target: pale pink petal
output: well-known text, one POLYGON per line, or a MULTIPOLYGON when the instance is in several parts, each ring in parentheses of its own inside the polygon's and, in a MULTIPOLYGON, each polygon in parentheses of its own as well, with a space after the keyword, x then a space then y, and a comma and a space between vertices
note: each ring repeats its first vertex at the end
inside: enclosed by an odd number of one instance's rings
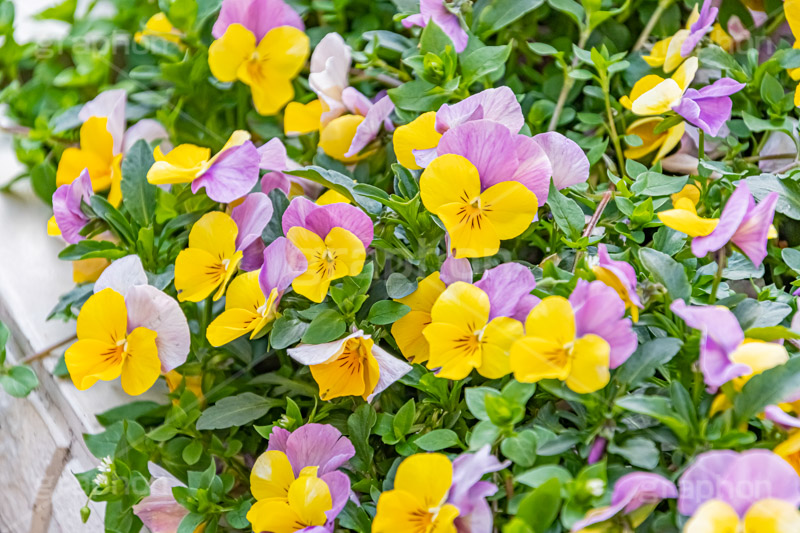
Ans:
POLYGON ((231 215, 238 228, 236 240, 236 249, 245 252, 240 266, 243 270, 250 271, 259 269, 263 261, 264 244, 261 236, 264 229, 271 219, 273 212, 272 203, 267 195, 259 192, 248 194, 242 203, 238 205, 232 210, 231 215))
POLYGON ((412 367, 407 363, 391 355, 376 344, 372 349, 372 354, 377 361, 380 369, 379 379, 373 392, 367 397, 367 401, 371 402, 375 396, 387 388, 406 374, 411 371, 412 367))
POLYGON ((161 123, 152 119, 141 119, 129 128, 125 132, 122 150, 126 154, 134 144, 139 140, 145 140, 149 145, 157 141, 161 141, 159 144, 163 152, 167 152, 172 149, 168 133, 161 123))
POLYGON ((578 144, 560 133, 554 132, 546 132, 534 136, 533 140, 542 148, 548 159, 552 168, 552 177, 554 185, 559 190, 588 180, 590 169, 589 160, 578 144))
POLYGON ((305 29, 302 19, 289 5, 282 0, 224 0, 219 16, 212 29, 212 34, 217 40, 224 34, 229 25, 237 23, 242 25, 254 34, 258 43, 272 29, 281 26, 291 26, 301 30, 305 29))
POLYGON ((366 336, 360 330, 341 339, 323 344, 301 344, 293 348, 287 350, 289 356, 301 364, 308 365, 312 365, 324 363, 337 354, 348 340, 359 337, 370 338, 366 336))
POLYGON ((518 133, 524 125, 524 119, 521 107, 513 91, 507 85, 498 88, 488 89, 469 97, 462 101, 455 104, 443 104, 436 114, 436 130, 440 133, 444 133, 449 129, 468 121, 485 119, 500 123, 509 129, 510 133, 518 133))
POLYGON ((279 295, 283 293, 296 277, 304 273, 307 268, 307 260, 300 250, 285 237, 279 237, 264 250, 263 257, 263 265, 259 274, 259 282, 263 293, 268 296, 273 289, 277 289, 279 295))
POLYGON ((191 339, 189 327, 186 318, 177 301, 163 292, 150 285, 138 285, 130 288, 125 299, 126 307, 128 311, 128 330, 131 331, 137 327, 144 327, 157 333, 156 343, 163 373, 167 373, 185 362, 190 349, 191 339))
POLYGON ((94 286, 94 292, 97 293, 104 289, 109 288, 119 293, 124 297, 126 297, 130 289, 135 286, 148 285, 148 279, 142 264, 141 260, 138 255, 129 255, 114 261, 101 273, 94 286))
POLYGON ((368 110, 364 120, 359 124, 357 128, 349 149, 345 154, 345 157, 351 157, 357 154, 367 146, 370 142, 376 138, 383 124, 393 112, 395 107, 389 96, 384 96, 368 110))

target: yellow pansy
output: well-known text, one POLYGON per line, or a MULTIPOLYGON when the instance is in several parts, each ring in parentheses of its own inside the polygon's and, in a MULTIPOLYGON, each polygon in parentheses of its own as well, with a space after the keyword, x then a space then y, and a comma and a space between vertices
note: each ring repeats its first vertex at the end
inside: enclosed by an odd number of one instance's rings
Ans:
POLYGON ((65 351, 65 363, 75 386, 80 390, 86 390, 99 380, 110 381, 120 377, 123 390, 131 395, 139 395, 146 391, 156 382, 161 371, 161 365, 155 340, 158 334, 154 331, 140 326, 128 332, 128 317, 124 297, 112 289, 106 288, 90 297, 83 306, 77 320, 77 334, 78 340, 65 351))
POLYGON ((203 175, 226 150, 243 144, 250 139, 250 134, 243 130, 236 130, 231 136, 220 151, 212 157, 210 148, 189 144, 182 144, 175 147, 166 154, 162 153, 160 145, 156 147, 153 154, 155 162, 148 171, 147 178, 150 184, 161 185, 189 183, 203 175))
POLYGON ((266 326, 276 318, 277 312, 278 288, 273 288, 267 297, 263 294, 259 280, 259 271, 252 271, 239 275, 231 282, 226 294, 225 309, 208 327, 206 334, 207 339, 212 346, 221 346, 249 333, 251 339, 255 338, 266 326))
MULTIPOLYGON (((509 317, 497 317, 489 322, 490 308, 489 297, 483 290, 469 283, 458 281, 447 287, 436 300, 430 311, 431 322, 422 332, 429 345, 428 369, 438 369, 437 376, 454 380, 465 379, 474 368, 484 377, 495 379, 506 375, 510 372, 509 359, 509 349, 513 342, 523 335, 522 323, 509 317)), ((433 287, 425 296, 431 298, 433 287)))
POLYGON ((654 131, 657 125, 661 123, 664 119, 660 117, 646 117, 638 120, 630 124, 627 129, 626 134, 638 136, 642 141, 641 145, 636 147, 630 146, 625 150, 625 157, 632 159, 639 159, 657 150, 656 155, 653 160, 653 165, 667 155, 680 141, 685 131, 685 123, 681 122, 660 133, 655 133, 654 131))
POLYGON ((626 96, 620 99, 620 103, 625 107, 632 110, 636 114, 645 116, 662 114, 671 110, 673 106, 677 105, 693 80, 698 67, 698 61, 697 57, 691 57, 684 62, 671 78, 664 79, 656 75, 648 75, 637 81, 633 88, 630 97, 626 96))
POLYGON ((693 205, 697 205, 700 199, 701 190, 693 183, 687 183, 680 191, 671 195, 670 197, 674 206, 680 199, 685 198, 689 200, 693 205))
POLYGON ((366 256, 364 245, 353 233, 340 227, 333 227, 324 239, 306 228, 295 226, 288 231, 287 237, 301 252, 305 257, 308 263, 308 268, 306 272, 294 279, 292 286, 296 292, 318 303, 324 300, 331 282, 346 276, 354 276, 361 272, 366 256))
POLYGON ((254 531, 268 531, 274 533, 292 533, 309 527, 325 525, 327 518, 326 512, 332 509, 333 503, 329 486, 317 476, 318 467, 305 467, 295 479, 291 465, 286 455, 279 451, 267 451, 258 458, 251 473, 251 491, 256 500, 246 515, 254 531))
POLYGON ((310 371, 320 390, 320 399, 327 401, 335 398, 347 396, 360 396, 366 400, 374 391, 380 376, 380 369, 379 362, 373 354, 374 341, 367 337, 356 336, 346 340, 331 358, 320 364, 310 365, 310 371))
POLYGON ((328 205, 336 203, 344 203, 351 204, 350 200, 345 196, 332 189, 326 191, 314 202, 318 205, 328 205))
POLYGON ((214 301, 219 300, 225 292, 226 286, 236 272, 243 256, 243 252, 236 250, 235 242, 238 231, 236 224, 230 216, 221 212, 212 212, 205 215, 195 223, 190 232, 188 246, 177 255, 175 266, 175 286, 180 301, 198 302, 213 294, 214 301))
POLYGON ((394 489, 382 493, 379 498, 371 533, 395 533, 401 531, 405 533, 456 533, 454 521, 459 515, 458 507, 444 502, 452 484, 453 466, 449 459, 444 454, 416 454, 404 459, 398 467, 394 482, 394 489))
POLYGON ((641 57, 647 64, 653 68, 662 67, 665 73, 670 73, 682 63, 684 58, 681 54, 681 48, 684 42, 690 36, 690 28, 699 18, 699 12, 697 3, 693 8, 692 12, 684 28, 678 31, 672 36, 657 42, 653 47, 650 54, 641 57))
POLYGON ((121 166, 122 154, 114 155, 113 138, 107 127, 107 119, 103 117, 91 117, 83 123, 80 129, 80 147, 70 147, 65 149, 59 162, 56 175, 56 186, 72 183, 84 169, 88 170, 92 183, 92 187, 95 192, 109 189, 108 200, 113 206, 118 206, 122 199, 120 184, 122 179, 121 166))
POLYGON ((800 511, 794 506, 786 501, 777 499, 765 499, 755 502, 741 519, 733 508, 727 503, 720 500, 713 499, 707 501, 699 507, 692 517, 684 526, 683 533, 792 533, 800 531, 800 511))
POLYGON ((674 204, 674 208, 670 210, 666 210, 658 213, 657 216, 664 225, 670 228, 683 233, 691 237, 697 237, 706 236, 713 232, 719 222, 719 219, 713 218, 704 218, 697 215, 694 202, 690 198, 684 197, 680 197, 674 204))
POLYGON ((416 162, 413 152, 413 150, 422 150, 435 148, 443 135, 435 130, 436 112, 425 112, 410 123, 398 127, 393 134, 393 144, 396 157, 399 163, 405 167, 412 170, 416 170, 421 168, 416 162))
POLYGON ((320 130, 321 116, 323 112, 323 106, 321 100, 315 99, 306 104, 298 102, 290 102, 284 111, 284 131, 287 136, 301 135, 320 130))
POLYGON ((787 439, 774 448, 774 453, 778 455, 791 465, 800 476, 800 431, 794 431, 787 439))
POLYGON ((257 44, 255 35, 241 24, 235 23, 228 26, 224 34, 209 46, 209 64, 212 74, 221 81, 226 82, 241 81, 250 86, 256 110, 262 115, 275 115, 295 96, 292 81, 299 73, 303 67, 309 54, 309 38, 299 29, 289 26, 281 26, 271 29, 257 44))
POLYGON ((332 120, 322 128, 318 145, 323 152, 329 156, 335 159, 348 164, 357 162, 371 155, 372 151, 362 152, 346 158, 344 154, 348 152, 358 127, 365 119, 362 115, 346 114, 332 120))
POLYGON ((146 37, 156 37, 173 43, 182 47, 181 39, 182 33, 174 27, 163 12, 159 12, 148 19, 143 30, 134 34, 134 39, 136 43, 141 44, 146 37))
POLYGON ((565 382, 570 389, 578 393, 590 393, 603 388, 609 381, 610 348, 608 342, 599 336, 592 334, 576 337, 576 326, 574 312, 568 300, 559 296, 549 296, 541 301, 529 314, 525 326, 525 337, 518 340, 512 345, 510 353, 510 364, 516 379, 521 382, 531 383, 546 379, 557 379, 565 382))
POLYGON ((479 173, 475 165, 461 155, 445 154, 433 160, 421 175, 420 181, 421 197, 426 209, 440 218, 451 238, 455 258, 492 256, 499 251, 500 241, 517 237, 527 229, 537 213, 538 203, 536 195, 517 181, 502 181, 482 191, 479 173))
POLYGON ((105 269, 111 262, 104 258, 92 258, 90 259, 86 259, 74 261, 72 262, 73 270, 73 282, 79 284, 79 283, 92 282, 96 281, 105 269))
POLYGON ((429 344, 423 334, 424 329, 432 322, 431 311, 434 304, 446 287, 440 279, 440 275, 437 271, 420 281, 415 291, 407 296, 394 300, 410 307, 410 312, 394 322, 391 328, 391 333, 403 355, 407 360, 419 363, 427 361, 429 357, 429 344))

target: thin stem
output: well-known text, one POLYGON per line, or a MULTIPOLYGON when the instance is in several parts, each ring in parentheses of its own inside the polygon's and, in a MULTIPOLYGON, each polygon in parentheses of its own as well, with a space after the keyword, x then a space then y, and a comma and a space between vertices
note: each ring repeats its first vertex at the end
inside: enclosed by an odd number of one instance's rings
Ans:
POLYGON ((66 344, 77 340, 77 333, 68 338, 58 342, 48 347, 41 351, 26 358, 21 361, 21 364, 30 364, 33 362, 44 358, 51 354, 51 352, 60 347, 66 344))
MULTIPOLYGON (((578 57, 574 55, 570 66, 564 69, 563 75, 564 79, 550 122, 548 126, 548 131, 553 131, 557 128, 561 113, 562 113, 569 93, 574 85, 574 79, 569 76, 570 71, 576 67, 578 63, 578 57)), ((583 49, 591 33, 589 29, 584 29, 581 33, 579 38, 578 47, 583 49)))
POLYGON ((796 153, 783 153, 781 154, 757 155, 740 158, 741 161, 746 162, 756 162, 764 160, 792 159, 798 156, 796 153))
POLYGON ((617 131, 610 101, 608 82, 604 88, 605 103, 608 122, 609 124, 609 128, 617 159, 619 166, 619 170, 620 176, 624 179, 626 178, 625 163, 620 141, 617 131))
MULTIPOLYGON (((598 223, 613 194, 613 184, 611 184, 611 188, 604 193, 593 215, 589 221, 582 234, 582 237, 589 237, 598 223)), ((573 273, 585 253, 585 250, 579 250, 576 254, 573 266, 573 273)))
POLYGON ((669 6, 671 6, 674 0, 662 0, 654 11, 636 42, 632 50, 634 52, 642 48, 647 41, 655 25, 669 6))
POLYGON ((704 145, 704 140, 705 134, 703 128, 698 128, 699 135, 698 146, 698 158, 701 162, 705 158, 704 145))
POLYGON ((710 305, 715 303, 717 292, 727 260, 726 248, 724 247, 716 252, 717 258, 717 270, 713 282, 711 292, 708 303, 710 305))

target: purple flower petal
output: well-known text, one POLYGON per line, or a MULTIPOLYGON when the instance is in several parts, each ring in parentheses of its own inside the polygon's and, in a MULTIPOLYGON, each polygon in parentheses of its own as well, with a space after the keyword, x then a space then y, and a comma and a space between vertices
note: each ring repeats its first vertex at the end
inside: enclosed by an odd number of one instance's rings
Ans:
POLYGON ((739 454, 729 450, 717 450, 703 453, 697 456, 694 462, 685 470, 678 483, 678 509, 681 514, 691 516, 704 502, 718 497, 718 487, 728 468, 736 462, 739 454))
POLYGON ((764 412, 765 418, 785 428, 800 428, 800 418, 798 418, 789 414, 776 405, 770 405, 765 408, 764 412))
POLYGON ((273 206, 268 196, 260 191, 246 196, 243 202, 232 210, 231 215, 238 228, 236 240, 236 249, 243 251, 244 255, 240 267, 246 271, 258 270, 263 262, 264 243, 261 236, 264 229, 271 219, 273 212, 273 206))
POLYGON ((363 93, 352 87, 346 87, 342 92, 341 96, 342 102, 349 111, 362 116, 366 116, 374 104, 363 93))
POLYGON ((257 148, 259 156, 259 168, 264 170, 281 171, 289 169, 287 164, 288 158, 286 149, 280 138, 274 138, 263 145, 257 148))
POLYGON ((374 390, 368 397, 367 401, 371 402, 377 395, 406 374, 411 371, 412 367, 407 363, 393 356, 376 344, 372 347, 372 353, 379 365, 379 378, 374 390))
POLYGON ((453 480, 447 501, 460 509, 462 515, 468 515, 483 500, 497 491, 497 487, 492 483, 480 482, 483 476, 490 473, 499 471, 510 465, 510 461, 500 462, 491 452, 490 446, 486 445, 474 453, 463 453, 453 461, 453 480))
POLYGON ((756 267, 760 266, 767 254, 767 237, 772 223, 777 202, 779 196, 777 192, 771 192, 754 208, 749 210, 731 240, 753 263, 756 267))
POLYGON ((731 505, 742 518, 752 504, 762 499, 773 498, 783 500, 797 507, 800 503, 800 479, 793 467, 782 458, 771 451, 755 449, 740 453, 735 461, 728 463, 728 468, 718 485, 718 497, 731 505))
POLYGON ((159 140, 162 151, 168 151, 172 149, 168 133, 161 123, 152 119, 142 119, 126 130, 122 148, 123 153, 127 153, 134 144, 139 140, 143 140, 150 144, 159 140))
POLYGON ((289 196, 291 189, 291 181, 289 177, 282 172, 268 172, 262 177, 260 185, 262 193, 267 194, 273 190, 277 189, 282 191, 287 196, 289 196))
POLYGON ((705 35, 710 32, 718 13, 718 7, 712 7, 712 0, 705 0, 702 7, 697 21, 691 26, 689 35, 682 44, 680 52, 681 56, 685 58, 689 56, 705 35))
POLYGON ((408 16, 401 21, 402 25, 406 28, 410 28, 416 26, 420 27, 424 27, 427 25, 427 21, 424 16, 420 13, 408 16))
POLYGON ((319 466, 318 475, 322 476, 335 471, 355 455, 354 447, 348 438, 344 437, 340 431, 330 425, 324 424, 310 423, 300 427, 286 437, 285 430, 276 434, 277 427, 273 432, 268 443, 268 451, 274 450, 283 451, 287 455, 296 477, 302 469, 309 466, 319 466))
POLYGON ((223 0, 219 16, 212 29, 212 34, 215 39, 222 37, 229 25, 236 23, 241 24, 255 35, 257 44, 272 29, 281 26, 291 26, 301 30, 305 29, 302 19, 290 6, 281 0, 223 0))
POLYGON ((604 438, 599 436, 595 438, 595 439, 591 446, 590 451, 587 458, 587 464, 591 465, 596 463, 600 461, 605 454, 607 444, 608 440, 604 438))
POLYGON ((503 86, 498 88, 488 89, 467 98, 460 102, 450 105, 444 103, 436 113, 436 130, 440 133, 444 133, 448 130, 469 121, 485 119, 502 124, 512 133, 518 133, 524 125, 524 119, 521 108, 513 91, 509 87, 503 86))
POLYGON ((346 504, 349 498, 351 485, 350 481, 347 475, 342 472, 336 471, 331 471, 319 477, 327 484, 332 500, 332 508, 325 513, 328 521, 332 523, 340 513, 346 504))
POLYGON ((514 316, 519 300, 532 292, 536 285, 536 280, 530 269, 518 263, 506 263, 485 271, 481 279, 474 285, 486 293, 490 302, 490 311, 489 320, 502 316, 509 317, 514 316))
POLYGON ((714 252, 724 247, 731 239, 741 224, 747 212, 754 203, 754 201, 746 184, 741 182, 731 195, 722 212, 717 226, 709 235, 693 238, 691 247, 693 254, 699 258, 705 257, 710 252, 714 252))
POLYGON ((240 145, 232 147, 220 153, 215 161, 200 177, 193 180, 191 184, 192 193, 196 193, 200 188, 205 187, 207 195, 214 201, 222 203, 230 203, 249 193, 258 182, 259 174, 259 162, 260 158, 257 150, 250 140, 240 145))
POLYGON ((266 248, 263 253, 263 265, 259 274, 259 281, 262 292, 267 298, 273 289, 277 289, 279 296, 285 291, 296 277, 304 273, 307 268, 307 260, 300 250, 285 237, 279 237, 266 248))
POLYGON ((148 278, 138 255, 129 255, 114 261, 103 271, 95 282, 93 290, 95 294, 107 288, 111 289, 126 297, 130 289, 135 286, 144 285, 148 285, 148 278))
POLYGON ((473 272, 468 258, 458 258, 448 255, 441 267, 440 272, 440 280, 449 286, 457 281, 462 281, 468 283, 473 283, 473 272))
POLYGON ((534 136, 533 140, 542 148, 548 159, 552 168, 552 177, 554 185, 559 190, 588 180, 590 169, 589 160, 578 144, 558 132, 546 132, 534 136))
POLYGON ((349 149, 345 154, 345 157, 353 157, 366 147, 372 140, 376 138, 384 122, 393 112, 395 107, 389 96, 385 96, 372 106, 366 114, 365 118, 357 128, 349 149))
POLYGON ((79 119, 84 122, 93 117, 102 117, 107 119, 106 128, 111 135, 113 140, 113 152, 115 156, 122 151, 126 120, 125 116, 127 97, 127 92, 123 89, 112 89, 101 93, 82 107, 78 115, 79 119))
POLYGON ((688 89, 679 104, 672 109, 685 118, 689 122, 702 129, 710 136, 716 137, 731 115, 732 103, 730 96, 742 89, 746 85, 727 78, 723 78, 699 90, 693 89, 688 89))
POLYGON ((420 6, 421 14, 407 17, 413 19, 408 22, 403 21, 403 25, 408 28, 413 25, 424 26, 432 19, 444 32, 453 41, 455 52, 460 53, 466 48, 468 41, 468 36, 465 30, 461 26, 460 21, 458 16, 450 12, 445 6, 443 0, 420 0, 420 6))
POLYGON ((184 517, 189 514, 189 510, 178 503, 172 494, 172 488, 183 485, 173 478, 160 477, 153 480, 150 485, 150 494, 132 507, 133 512, 152 533, 175 533, 184 517))
POLYGON ((625 313, 625 304, 613 289, 599 281, 588 282, 580 278, 569 299, 575 313, 576 333, 578 337, 590 334, 595 334, 606 340, 610 347, 610 369, 616 368, 625 362, 637 348, 638 339, 632 328, 631 320, 623 317, 625 313))
POLYGON ((136 285, 129 290, 125 300, 128 316, 128 332, 138 327, 144 327, 156 332, 157 336, 155 340, 161 365, 162 372, 167 373, 185 362, 190 349, 191 337, 187 320, 177 301, 165 293, 150 285, 136 285))
POLYGON ((318 206, 307 214, 305 221, 307 228, 324 239, 333 227, 340 227, 351 232, 363 243, 366 249, 371 243, 374 235, 374 227, 370 218, 359 208, 349 204, 341 203, 318 206))
POLYGON ((84 239, 80 232, 90 220, 83 212, 81 208, 82 201, 88 203, 93 192, 89 171, 85 168, 78 177, 71 183, 60 186, 53 194, 52 200, 54 217, 64 240, 68 243, 75 244, 84 239))
POLYGON ((553 170, 549 160, 543 148, 531 138, 523 135, 515 135, 518 166, 510 181, 518 181, 535 194, 540 206, 547 202, 550 180, 553 170))
POLYGON ((637 292, 637 282, 636 273, 633 266, 626 262, 612 260, 605 245, 601 243, 598 246, 598 255, 599 261, 598 266, 611 272, 620 282, 624 287, 632 303, 639 308, 643 308, 643 306, 637 292))
POLYGON ((520 298, 515 307, 514 314, 510 317, 524 323, 531 310, 542 301, 540 298, 532 294, 526 294, 520 298))
POLYGON ((284 234, 288 234, 289 229, 297 226, 309 229, 307 224, 306 219, 310 213, 319 208, 315 203, 303 197, 295 197, 284 212, 281 222, 284 234))

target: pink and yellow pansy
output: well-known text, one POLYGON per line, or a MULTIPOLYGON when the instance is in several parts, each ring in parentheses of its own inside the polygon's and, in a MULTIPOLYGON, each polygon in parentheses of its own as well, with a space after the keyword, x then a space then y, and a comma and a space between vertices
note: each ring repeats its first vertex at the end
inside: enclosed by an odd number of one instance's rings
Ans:
POLYGON ((241 81, 250 87, 256 110, 262 115, 275 115, 295 96, 292 81, 303 68, 309 53, 309 38, 305 35, 303 21, 292 8, 281 0, 251 0, 247 1, 224 1, 219 17, 213 27, 212 33, 216 40, 209 47, 209 66, 213 75, 222 82, 241 81))
POLYGON ((625 96, 620 99, 620 103, 625 107, 632 110, 635 114, 644 116, 664 114, 679 104, 682 97, 693 81, 698 67, 698 60, 695 56, 686 60, 670 78, 665 79, 657 75, 647 75, 636 82, 629 97, 625 96))

